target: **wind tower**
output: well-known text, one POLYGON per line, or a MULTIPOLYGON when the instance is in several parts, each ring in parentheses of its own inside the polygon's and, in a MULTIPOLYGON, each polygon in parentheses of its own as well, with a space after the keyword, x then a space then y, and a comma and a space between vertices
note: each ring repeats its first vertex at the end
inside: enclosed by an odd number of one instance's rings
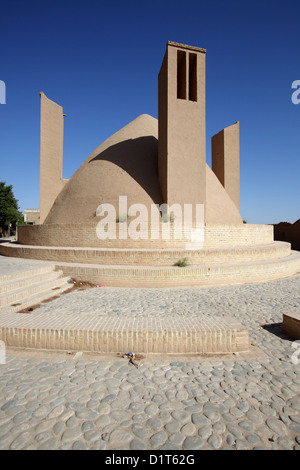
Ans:
POLYGON ((164 201, 170 206, 175 203, 184 204, 205 204, 206 194, 206 129, 205 106, 205 67, 206 49, 194 47, 172 42, 168 42, 158 79, 158 115, 159 119, 158 164, 159 179, 164 201))

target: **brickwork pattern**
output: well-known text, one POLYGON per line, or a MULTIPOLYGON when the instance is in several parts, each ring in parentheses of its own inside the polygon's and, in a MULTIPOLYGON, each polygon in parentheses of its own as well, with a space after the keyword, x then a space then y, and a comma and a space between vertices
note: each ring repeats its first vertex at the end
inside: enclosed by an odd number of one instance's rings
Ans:
MULTIPOLYGON (((208 262, 204 265, 188 265, 188 267, 133 265, 104 264, 90 264, 83 259, 78 262, 70 263, 63 262, 63 256, 55 256, 54 262, 57 270, 61 270, 63 275, 94 283, 108 286, 131 287, 166 287, 222 285, 229 284, 237 284, 249 282, 258 282, 274 280, 294 275, 300 272, 300 253, 295 251, 289 251, 289 256, 251 261, 241 263, 234 259, 228 260, 227 264, 214 264, 208 262)), ((15 244, 8 245, 0 244, 0 254, 8 256, 24 256, 26 248, 32 252, 32 248, 28 247, 22 248, 15 244)), ((39 258, 50 259, 51 248, 41 249, 39 258)), ((76 252, 74 248, 74 259, 77 261, 76 252)), ((85 252, 94 255, 93 250, 85 252)))
POLYGON ((51 265, 45 262, 38 263, 40 267, 37 267, 36 261, 24 262, 26 260, 20 259, 18 264, 14 258, 5 258, 1 259, 0 272, 0 307, 7 307, 12 311, 22 308, 27 302, 32 302, 28 305, 33 305, 36 299, 42 300, 50 297, 54 295, 54 290, 61 292, 69 288, 68 277, 62 278, 62 271, 56 270, 54 264, 51 265), (6 270, 6 274, 2 274, 6 270), (11 259, 15 260, 12 263, 11 259), (17 306, 22 304, 22 307, 17 306))
POLYGON ((0 253, 6 256, 14 256, 22 258, 65 262, 70 263, 99 264, 103 265, 160 266, 173 266, 178 260, 187 257, 189 265, 216 265, 230 263, 242 263, 284 258, 290 254, 290 244, 285 242, 276 242, 269 245, 228 248, 205 248, 201 250, 191 250, 175 249, 171 250, 145 249, 135 249, 97 248, 51 247, 31 246, 4 244, 0 245, 0 253))
MULTIPOLYGON (((47 225, 46 224, 31 226, 18 226, 18 242, 23 245, 73 247, 112 248, 130 248, 134 249, 145 248, 170 249, 177 248, 181 248, 185 249, 188 241, 179 231, 170 230, 170 240, 162 240, 162 223, 159 227, 159 240, 151 239, 151 233, 147 233, 148 239, 144 239, 134 240, 129 238, 125 240, 119 239, 111 239, 101 240, 97 238, 96 231, 96 224, 87 225, 83 224, 55 224, 47 225)), ((204 248, 209 248, 265 245, 273 242, 273 226, 269 225, 259 225, 242 224, 238 225, 205 225, 205 237, 204 248)))
POLYGON ((236 264, 213 266, 188 266, 183 268, 179 267, 145 267, 107 266, 89 265, 70 263, 56 263, 56 268, 63 271, 64 275, 69 275, 75 278, 107 286, 132 287, 169 287, 192 286, 208 286, 232 284, 237 284, 249 282, 261 282, 274 280, 294 275, 300 272, 300 254, 293 251, 291 256, 279 260, 275 260, 245 264, 236 264))
POLYGON ((78 318, 68 317, 58 315, 40 315, 28 316, 16 313, 1 316, 0 338, 9 346, 28 348, 80 351, 94 351, 106 353, 113 353, 133 351, 137 353, 161 353, 200 354, 238 352, 248 352, 249 345, 248 330, 236 320, 230 317, 208 317, 183 319, 135 318, 96 318, 82 315, 78 318))

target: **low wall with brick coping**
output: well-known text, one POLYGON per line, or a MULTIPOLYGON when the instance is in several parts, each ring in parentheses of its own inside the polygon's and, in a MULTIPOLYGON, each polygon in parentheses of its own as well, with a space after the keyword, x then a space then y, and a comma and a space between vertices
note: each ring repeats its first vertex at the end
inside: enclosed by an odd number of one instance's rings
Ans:
POLYGON ((290 255, 290 244, 285 242, 276 242, 269 245, 243 247, 203 248, 202 250, 164 249, 160 250, 156 249, 112 249, 104 248, 56 247, 26 246, 14 243, 0 244, 0 254, 6 256, 59 262, 107 265, 148 266, 171 266, 182 258, 187 258, 188 265, 212 265, 230 263, 242 263, 284 258, 290 255))
POLYGON ((269 281, 291 276, 300 272, 300 252, 293 252, 289 257, 278 260, 271 260, 263 262, 229 264, 225 265, 175 267, 139 266, 103 266, 82 264, 62 263, 56 262, 56 268, 62 270, 65 276, 70 276, 77 279, 91 282, 95 284, 101 284, 105 286, 134 287, 157 287, 155 288, 194 286, 210 286, 234 284, 269 281))
POLYGON ((132 351, 136 353, 162 353, 197 354, 245 352, 249 351, 249 338, 247 329, 232 317, 210 317, 175 319, 115 317, 92 318, 83 314, 77 319, 62 317, 56 315, 51 318, 40 316, 33 319, 23 315, 12 314, 7 320, 1 319, 0 338, 8 346, 43 349, 82 351, 95 351, 105 353, 114 353, 132 351))
MULTIPOLYGON (((115 248, 124 248, 131 249, 148 248, 167 249, 180 248, 185 249, 186 245, 189 241, 180 230, 174 230, 175 225, 170 224, 170 240, 162 239, 162 231, 167 229, 164 223, 159 225, 157 234, 159 239, 151 239, 151 233, 147 231, 144 235, 148 239, 110 239, 100 240, 97 236, 96 229, 96 225, 74 224, 55 224, 47 225, 44 224, 40 225, 18 226, 17 238, 18 242, 23 245, 70 247, 115 248)), ((265 245, 273 242, 273 226, 266 225, 239 224, 241 225, 206 225, 204 236, 204 247, 225 247, 246 246, 265 245)), ((123 224, 117 224, 117 228, 121 227, 124 228, 123 224)))

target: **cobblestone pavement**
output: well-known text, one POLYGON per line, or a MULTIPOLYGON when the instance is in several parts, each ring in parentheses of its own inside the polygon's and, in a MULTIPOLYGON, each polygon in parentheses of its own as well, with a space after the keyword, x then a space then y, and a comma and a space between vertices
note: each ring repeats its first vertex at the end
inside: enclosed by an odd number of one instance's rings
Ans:
POLYGON ((225 359, 185 357, 173 359, 166 356, 158 360, 145 358, 143 364, 136 368, 125 359, 114 357, 101 358, 78 356, 29 355, 21 352, 7 351, 5 364, 0 364, 0 449, 131 449, 172 450, 225 449, 300 449, 300 363, 297 359, 300 347, 282 332, 282 313, 300 310, 300 275, 284 280, 266 283, 224 287, 165 289, 135 289, 95 288, 82 291, 74 291, 42 306, 39 310, 67 315, 146 315, 172 316, 231 315, 248 327, 252 348, 259 353, 251 357, 235 355, 225 359))

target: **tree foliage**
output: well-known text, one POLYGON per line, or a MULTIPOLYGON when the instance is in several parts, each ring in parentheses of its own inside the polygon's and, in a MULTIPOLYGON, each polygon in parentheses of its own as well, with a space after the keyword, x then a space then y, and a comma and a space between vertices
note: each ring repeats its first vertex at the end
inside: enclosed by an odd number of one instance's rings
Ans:
POLYGON ((11 223, 12 229, 15 229, 16 225, 23 222, 23 216, 19 209, 18 202, 14 196, 13 189, 12 185, 8 185, 4 182, 0 181, 0 232, 5 234, 9 232, 9 227, 11 223))

